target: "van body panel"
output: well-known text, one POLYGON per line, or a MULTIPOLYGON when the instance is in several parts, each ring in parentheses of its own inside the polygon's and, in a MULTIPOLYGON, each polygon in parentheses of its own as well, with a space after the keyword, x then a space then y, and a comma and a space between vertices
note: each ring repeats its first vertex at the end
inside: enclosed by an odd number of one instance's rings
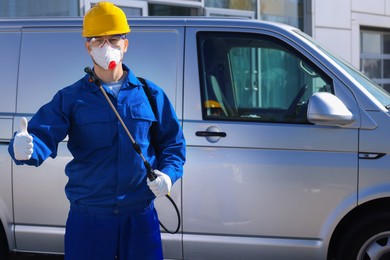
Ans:
POLYGON ((72 84, 85 75, 83 67, 91 63, 88 54, 84 45, 85 40, 80 35, 78 30, 39 28, 37 29, 27 28, 22 30, 22 38, 21 55, 19 71, 18 88, 17 113, 28 114, 34 113, 44 104, 50 101, 56 92, 61 89, 72 84), (61 55, 67 55, 62 58, 61 55))
POLYGON ((129 45, 127 53, 124 58, 124 63, 129 65, 130 69, 134 72, 136 76, 143 77, 152 81, 163 88, 174 107, 179 119, 181 119, 182 96, 183 78, 183 66, 184 28, 180 27, 165 27, 153 28, 132 26, 132 32, 128 35, 129 45), (156 42, 156 35, 158 39, 156 42))
POLYGON ((360 139, 359 148, 360 152, 365 152, 380 153, 389 154, 390 150, 389 143, 382 138, 387 135, 390 125, 389 121, 390 117, 390 113, 385 113, 381 111, 367 111, 367 113, 374 122, 376 122, 377 126, 375 129, 369 130, 364 130, 360 131, 360 139))
MULTIPOLYGON (((344 92, 342 96, 357 118, 357 123, 346 127, 334 127, 299 124, 295 125, 287 124, 247 122, 243 124, 235 121, 202 121, 202 110, 199 104, 200 94, 199 67, 190 65, 198 63, 199 51, 196 45, 198 32, 208 31, 207 27, 187 29, 185 79, 184 88, 184 118, 183 127, 187 142, 187 160, 183 182, 183 220, 183 232, 192 236, 184 235, 183 239, 185 256, 191 258, 203 258, 210 254, 209 249, 203 256, 198 249, 208 247, 202 234, 208 234, 212 245, 227 245, 222 241, 230 234, 238 235, 236 243, 229 244, 229 249, 221 249, 234 259, 237 251, 241 257, 250 259, 254 255, 266 256, 270 259, 280 259, 288 255, 293 258, 299 258, 304 250, 290 251, 291 247, 303 238, 312 239, 316 245, 323 239, 322 227, 329 221, 328 216, 343 217, 338 211, 341 207, 350 209, 356 206, 358 142, 358 126, 360 122, 357 104, 349 90, 339 90, 344 86, 334 77, 335 92, 344 92), (238 240, 242 237, 258 238, 257 244, 258 254, 253 254, 241 249, 238 240), (207 138, 197 136, 197 131, 206 131, 213 126, 227 135, 214 142, 210 142, 207 138), (272 257, 260 250, 270 245, 274 248, 272 257), (201 242, 193 238, 199 234, 201 242), (271 237, 279 238, 285 242, 280 244, 280 240, 271 237)), ((231 33, 241 33, 236 27, 231 33)), ((314 253, 309 258, 314 260, 314 253)))
POLYGON ((41 225, 37 226, 23 225, 16 225, 15 228, 16 246, 17 244, 18 251, 27 252, 44 252, 57 253, 59 254, 64 252, 64 241, 65 229, 64 227, 48 226, 41 225))
POLYGON ((14 196, 14 210, 15 224, 38 226, 50 226, 61 227, 65 226, 67 215, 69 208, 69 203, 64 193, 64 189, 67 179, 66 175, 63 172, 65 166, 71 159, 70 153, 66 147, 66 143, 63 142, 59 144, 57 157, 55 159, 49 158, 39 167, 33 167, 25 165, 14 167, 13 172, 14 196))
MULTIPOLYGON (((386 137, 390 128, 389 114, 383 104, 366 88, 364 80, 357 81, 357 73, 344 64, 335 60, 329 53, 290 26, 241 19, 169 18, 131 18, 132 32, 128 35, 129 47, 124 62, 136 75, 151 80, 162 87, 171 101, 182 124, 187 144, 187 161, 184 167, 185 174, 172 188, 171 195, 181 212, 181 227, 179 233, 173 235, 162 231, 164 257, 168 259, 219 259, 223 251, 223 259, 326 259, 333 251, 332 244, 338 245, 338 234, 349 234, 348 223, 352 216, 363 217, 357 213, 360 208, 390 198, 389 157, 390 151, 386 137), (305 121, 307 105, 312 94, 325 91, 342 103, 354 119, 348 124, 315 125, 305 121), (215 98, 223 111, 212 115, 205 102, 215 98)), ((39 168, 13 165, 6 149, 14 131, 19 129, 21 116, 30 117, 60 89, 73 83, 84 76, 84 66, 93 66, 81 36, 82 18, 50 18, 44 19, 0 19, 0 46, 9 50, 6 54, 9 63, 1 73, 7 96, 0 99, 0 160, 4 162, 0 167, 0 215, 11 251, 64 253, 63 242, 69 203, 64 194, 64 187, 67 181, 63 170, 72 157, 67 148, 67 138, 59 144, 57 158, 47 159, 39 168)), ((155 200, 160 221, 171 230, 177 226, 177 219, 172 206, 165 198, 155 200)), ((385 201, 377 210, 387 209, 385 201)))
POLYGON ((7 115, 8 116, 1 116, 0 114, 0 141, 3 141, 5 145, 6 144, 7 144, 12 137, 13 135, 13 130, 12 117, 7 115))
POLYGON ((237 237, 204 235, 189 234, 184 236, 184 240, 193 246, 184 248, 186 255, 191 255, 193 259, 219 259, 222 251, 224 255, 223 259, 229 260, 238 259, 243 259, 254 260, 259 259, 259 255, 263 259, 275 260, 284 259, 321 259, 321 253, 323 245, 321 241, 308 239, 296 240, 292 239, 270 238, 237 237))
POLYGON ((368 111, 368 113, 375 122, 377 123, 378 127, 372 130, 362 130, 360 134, 360 140, 359 173, 359 205, 378 198, 385 198, 390 196, 390 186, 388 180, 390 172, 390 148, 387 139, 382 137, 388 135, 388 130, 390 126, 389 119, 389 113, 386 113, 378 111, 368 111))
MULTIPOLYGON (((0 223, 3 227, 5 231, 8 240, 9 248, 14 248, 15 246, 14 242, 13 229, 13 218, 12 195, 12 175, 10 174, 12 171, 12 161, 8 154, 8 142, 0 142, 0 179, 1 177, 0 186, 0 223)), ((0 229, 1 230, 1 225, 0 229)))
POLYGON ((3 95, 0 96, 0 114, 7 113, 15 113, 17 83, 17 79, 19 60, 19 54, 21 38, 21 34, 18 30, 6 31, 8 30, 3 31, 0 27, 0 48, 2 51, 1 60, 2 58, 2 64, 0 72, 0 77, 2 80, 2 84, 1 88, 3 95))

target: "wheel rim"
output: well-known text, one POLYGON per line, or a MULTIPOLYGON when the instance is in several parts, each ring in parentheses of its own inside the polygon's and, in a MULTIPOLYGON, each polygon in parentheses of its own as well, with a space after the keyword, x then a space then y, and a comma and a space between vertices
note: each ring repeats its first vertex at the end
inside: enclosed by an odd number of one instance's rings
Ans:
POLYGON ((390 259, 390 231, 379 233, 378 233, 367 240, 366 242, 361 248, 358 254, 357 259, 362 260, 379 260, 390 259))

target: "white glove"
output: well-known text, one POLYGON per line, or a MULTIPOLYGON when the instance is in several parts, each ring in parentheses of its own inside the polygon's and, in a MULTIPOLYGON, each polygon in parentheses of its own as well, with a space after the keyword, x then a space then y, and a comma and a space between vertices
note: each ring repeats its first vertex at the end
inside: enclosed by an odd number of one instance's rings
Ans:
POLYGON ((23 117, 20 122, 20 131, 18 131, 14 138, 14 142, 13 144, 15 159, 18 160, 28 160, 30 159, 33 152, 33 137, 28 133, 27 128, 28 123, 27 122, 27 118, 23 117))
POLYGON ((156 197, 161 197, 166 195, 169 194, 170 190, 172 186, 172 182, 169 176, 158 170, 154 170, 154 171, 157 176, 157 177, 154 181, 150 181, 147 177, 147 184, 156 197))

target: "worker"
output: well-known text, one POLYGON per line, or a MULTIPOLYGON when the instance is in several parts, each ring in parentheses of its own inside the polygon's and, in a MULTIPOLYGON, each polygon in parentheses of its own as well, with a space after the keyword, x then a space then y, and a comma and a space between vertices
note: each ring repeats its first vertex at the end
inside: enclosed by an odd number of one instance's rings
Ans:
POLYGON ((84 15, 82 36, 86 38, 85 46, 92 59, 94 72, 103 83, 104 89, 117 108, 118 112, 144 155, 155 171, 157 178, 153 181, 148 180, 144 163, 133 147, 132 143, 99 89, 88 74, 70 86, 64 88, 56 93, 51 101, 41 107, 28 123, 22 118, 20 131, 16 132, 9 146, 9 153, 17 165, 28 165, 39 166, 49 157, 56 158, 58 144, 68 136, 67 146, 73 157, 66 167, 65 172, 68 177, 65 192, 70 204, 65 233, 65 260, 132 259, 163 259, 161 238, 157 213, 154 207, 154 199, 169 193, 172 185, 182 176, 185 159, 185 141, 180 124, 172 106, 163 90, 151 81, 146 80, 153 100, 149 100, 140 81, 122 61, 128 47, 128 40, 126 36, 131 30, 124 13, 120 8, 109 2, 99 2, 84 15), (150 103, 155 102, 155 112, 150 103))

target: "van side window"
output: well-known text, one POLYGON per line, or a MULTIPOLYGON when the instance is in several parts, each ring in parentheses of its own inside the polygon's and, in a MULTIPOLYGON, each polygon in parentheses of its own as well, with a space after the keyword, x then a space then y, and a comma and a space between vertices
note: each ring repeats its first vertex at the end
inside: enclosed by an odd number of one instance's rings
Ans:
POLYGON ((279 40, 273 37, 248 34, 220 33, 199 33, 198 38, 198 47, 199 51, 203 112, 203 118, 207 120, 230 120, 290 123, 308 123, 306 115, 309 98, 316 92, 332 92, 333 88, 331 79, 322 72, 311 62, 279 40))

